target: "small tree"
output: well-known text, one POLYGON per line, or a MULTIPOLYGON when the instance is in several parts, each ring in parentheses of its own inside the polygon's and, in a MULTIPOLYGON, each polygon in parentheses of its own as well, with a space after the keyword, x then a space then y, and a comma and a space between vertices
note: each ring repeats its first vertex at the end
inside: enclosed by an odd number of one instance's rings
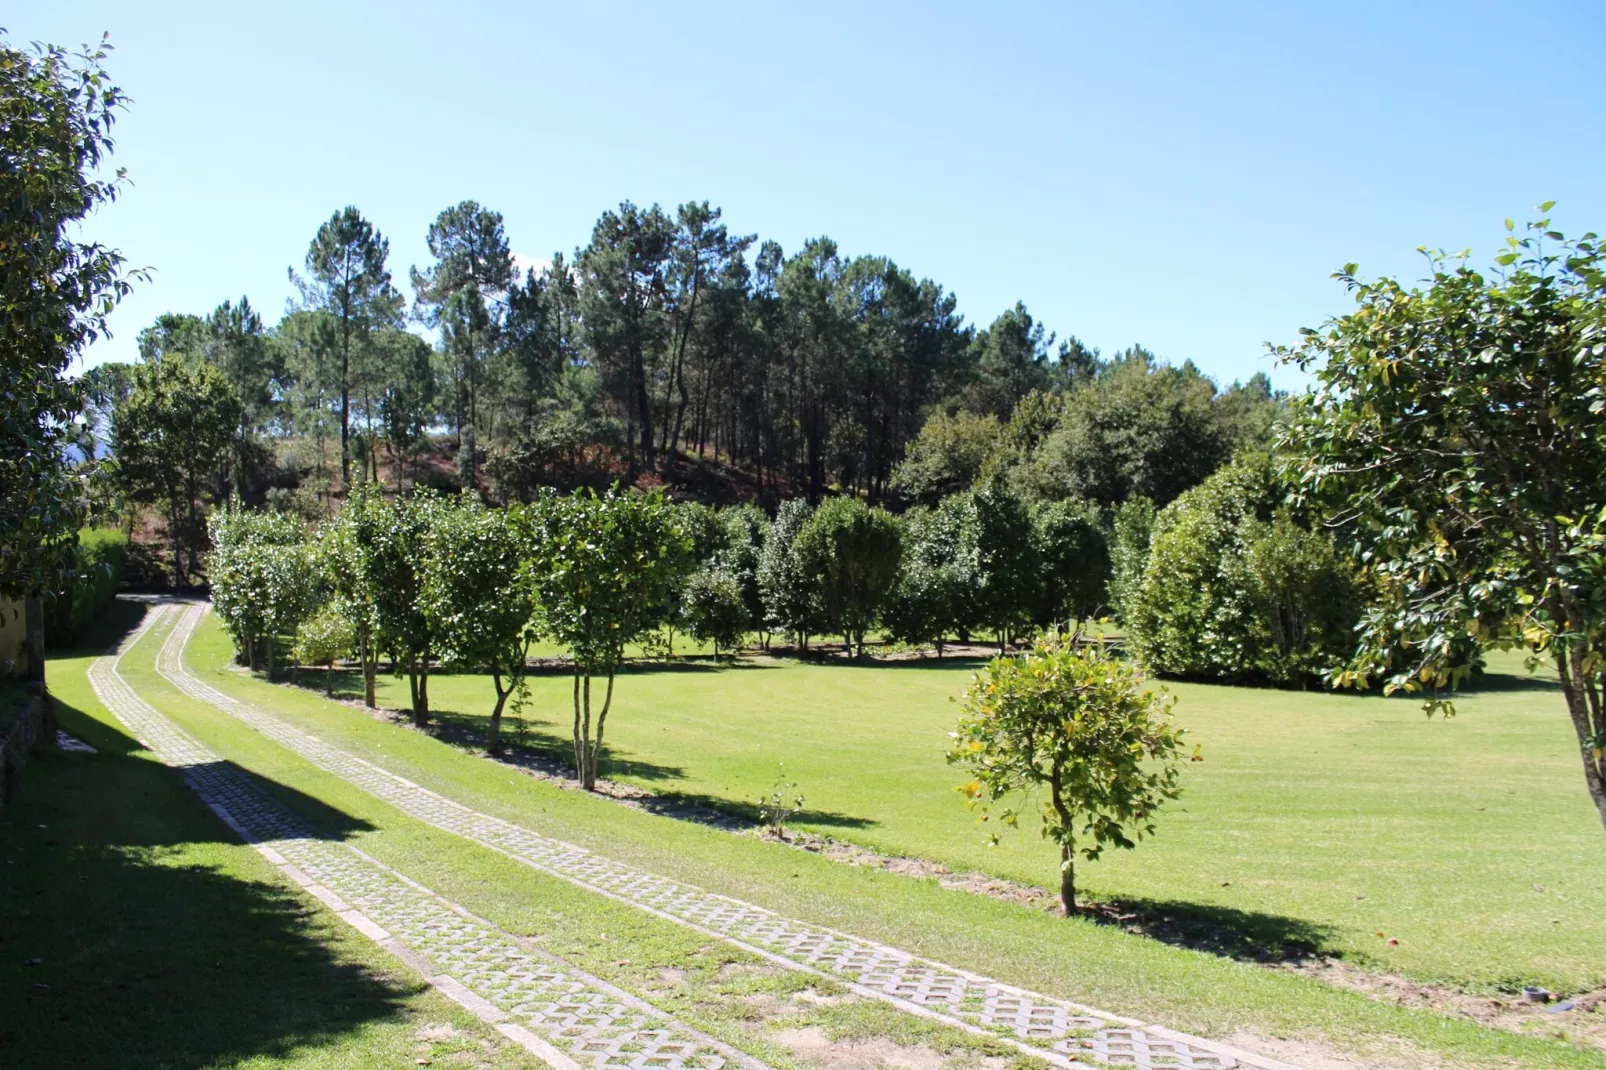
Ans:
POLYGON ((858 656, 863 656, 865 637, 896 582, 901 548, 897 521, 880 508, 870 508, 857 498, 835 497, 819 507, 797 533, 795 549, 803 574, 817 593, 826 625, 843 635, 845 645, 858 656))
POLYGON ((1090 503, 1067 500, 1041 503, 1032 510, 1032 531, 1042 578, 1035 623, 1042 627, 1061 626, 1070 621, 1085 622, 1098 616, 1107 605, 1108 589, 1111 574, 1109 539, 1099 520, 1099 510, 1090 503))
POLYGON ((898 579, 883 611, 883 621, 896 640, 912 643, 933 643, 940 658, 947 635, 968 633, 972 618, 978 559, 973 539, 974 525, 966 523, 967 511, 961 496, 952 496, 934 509, 917 508, 904 516, 904 535, 898 579))
POLYGON ((818 599, 797 553, 797 537, 813 513, 813 507, 801 498, 782 502, 776 518, 768 529, 759 559, 756 578, 764 609, 764 621, 768 628, 791 636, 800 648, 807 649, 809 635, 820 630, 820 612, 818 599))
POLYGON ((1488 278, 1461 259, 1432 254, 1427 287, 1408 289, 1391 278, 1365 283, 1350 264, 1337 277, 1353 292, 1358 309, 1305 334, 1300 347, 1280 354, 1316 374, 1316 389, 1299 400, 1280 444, 1297 494, 1348 536, 1376 595, 1361 621, 1359 656, 1336 680, 1346 684, 1382 677, 1387 691, 1435 688, 1429 710, 1454 711, 1437 693, 1460 683, 1471 670, 1457 654, 1464 637, 1525 647, 1554 664, 1580 749, 1587 791, 1606 825, 1606 493, 1606 434, 1606 250, 1593 233, 1571 242, 1539 219, 1522 238, 1513 233, 1488 278))
POLYGON ((615 678, 626 645, 660 625, 670 593, 690 561, 691 543, 679 528, 672 507, 658 494, 621 493, 616 488, 603 497, 588 489, 566 498, 547 498, 532 507, 531 569, 544 631, 569 648, 573 667, 573 738, 577 778, 587 791, 595 788, 606 718, 611 708, 615 678), (593 722, 592 683, 598 674, 606 678, 606 694, 593 722))
POLYGON ((302 548, 306 528, 298 518, 282 513, 228 507, 215 512, 208 523, 213 548, 207 559, 213 605, 248 668, 255 668, 259 652, 272 662, 270 641, 276 629, 297 618, 320 588, 310 560, 291 562, 272 552, 280 548, 302 548))
POLYGON ((680 610, 686 631, 696 640, 712 642, 716 659, 722 649, 734 651, 749 628, 750 623, 740 584, 730 574, 718 569, 703 569, 693 574, 686 582, 680 593, 680 610))
POLYGON ((976 530, 972 540, 977 557, 975 604, 978 623, 995 631, 1001 652, 1017 630, 1029 623, 1035 605, 1041 600, 1041 567, 1034 542, 1030 515, 1024 503, 999 476, 969 491, 970 519, 976 530))
POLYGON ((523 685, 530 647, 537 638, 533 573, 525 565, 528 528, 519 512, 486 508, 467 495, 437 508, 430 527, 421 599, 443 662, 470 668, 489 668, 496 696, 487 731, 487 750, 499 752, 501 722, 507 698, 523 685))
POLYGON ((436 652, 436 638, 430 617, 424 612, 422 592, 434 500, 419 494, 389 502, 376 499, 354 517, 353 539, 366 594, 371 599, 376 647, 392 652, 398 670, 408 676, 413 724, 423 726, 429 720, 428 679, 431 662, 436 652))
POLYGON ((1041 793, 1042 834, 1061 848, 1061 899, 1067 916, 1075 910, 1074 862, 1077 854, 1096 860, 1107 846, 1130 849, 1144 836, 1154 834, 1158 808, 1179 795, 1177 754, 1183 732, 1170 723, 1168 701, 1146 686, 1135 664, 1112 657, 1098 643, 1080 647, 1048 635, 1026 656, 995 658, 965 693, 949 759, 974 777, 959 790, 985 813, 993 803, 1014 799, 998 813, 1001 826, 1016 827, 1023 807, 1041 793))
POLYGON ((338 659, 349 657, 356 648, 356 632, 352 625, 350 614, 335 601, 326 603, 303 622, 297 630, 293 651, 294 660, 300 665, 323 665, 325 669, 325 692, 333 696, 334 662, 338 659))

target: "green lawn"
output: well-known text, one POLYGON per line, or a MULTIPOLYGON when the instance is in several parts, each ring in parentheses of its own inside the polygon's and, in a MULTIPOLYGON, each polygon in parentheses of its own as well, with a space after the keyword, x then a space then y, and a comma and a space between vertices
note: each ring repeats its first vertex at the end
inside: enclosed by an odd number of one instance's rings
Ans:
MULTIPOLYGON (((1441 1055, 1455 1066, 1604 1067, 1606 1056, 1547 1037, 1515 1035, 1367 999, 1303 977, 1176 948, 1081 919, 1067 920, 875 870, 848 867, 776 844, 644 813, 513 773, 472 754, 307 693, 266 684, 228 667, 229 643, 210 619, 190 647, 189 662, 208 682, 265 706, 327 740, 463 802, 657 872, 1047 992, 1203 1034, 1290 1037, 1361 1054, 1369 1066, 1385 1051, 1393 1066, 1419 1066, 1441 1055)), ((694 964, 741 957, 738 953, 532 873, 472 845, 423 827, 289 755, 221 713, 182 698, 150 670, 153 636, 124 671, 129 680, 213 748, 290 790, 362 824, 353 834, 363 847, 512 931, 535 935, 605 978, 648 992, 663 969, 691 964, 689 996, 677 987, 656 997, 702 1027, 764 1054, 763 1034, 752 1040, 752 1016, 715 988, 696 995, 695 984, 722 976, 699 974, 694 964)), ((626 680, 619 722, 635 722, 632 753, 663 763, 667 738, 696 718, 642 712, 642 694, 673 690, 718 687, 745 689, 745 708, 760 709, 770 685, 792 674, 793 688, 813 688, 809 701, 827 706, 880 679, 929 690, 936 701, 959 677, 950 669, 859 670, 843 666, 663 673, 626 680)), ((695 742, 677 742, 684 778, 703 762, 731 762, 745 736, 729 726, 699 738, 719 742, 698 756, 695 742)), ((945 769, 928 759, 905 766, 904 774, 935 777, 934 802, 952 806, 945 769)), ((788 750, 789 762, 805 763, 834 727, 816 716, 812 733, 788 750)), ((870 1035, 892 1026, 886 1021, 831 1022, 833 1028, 870 1035)), ((746 763, 767 775, 774 754, 748 741, 746 763)), ((889 703, 859 694, 860 710, 872 705, 883 722, 892 716, 889 703)), ((884 784, 893 766, 873 774, 862 760, 864 786, 884 784)), ((852 831, 873 839, 890 835, 891 821, 852 831)), ((973 843, 976 832, 960 815, 954 842, 973 843)), ((794 708, 793 720, 768 719, 771 735, 804 720, 794 708)), ((831 808, 849 815, 852 793, 831 808)), ((784 976, 763 981, 780 988, 797 982, 784 976)), ((950 716, 942 702, 931 719, 950 716)), ((840 736, 849 717, 832 722, 840 736)))
POLYGON ((39 758, 24 771, 22 793, 0 829, 0 1066, 99 1068, 305 1067, 326 1070, 413 1066, 421 1059, 462 1067, 530 1068, 541 1065, 341 923, 314 899, 286 885, 275 868, 232 835, 172 772, 146 756, 96 701, 84 675, 88 658, 65 656, 53 659, 47 670, 67 728, 99 749, 98 755, 68 753, 39 758))
MULTIPOLYGON (((1606 984, 1606 839, 1583 790, 1574 741, 1558 689, 1544 676, 1528 677, 1515 656, 1504 656, 1451 720, 1425 718, 1415 700, 1176 683, 1177 715, 1205 760, 1185 766, 1185 797, 1164 816, 1156 839, 1080 868, 1080 884, 1093 897, 1123 901, 1143 911, 1238 931, 1250 947, 1314 946, 1375 967, 1476 987, 1535 983, 1567 992, 1606 984)), ((705 662, 622 674, 608 728, 610 777, 719 804, 751 804, 776 781, 778 762, 807 798, 797 826, 875 847, 1050 888, 1053 854, 1032 828, 1011 834, 995 849, 953 789, 960 777, 942 759, 959 695, 973 668, 936 660, 860 666, 751 658, 726 669, 705 662)), ((566 754, 570 689, 564 675, 541 675, 532 680, 531 740, 557 757, 566 754)), ((431 679, 432 705, 458 722, 487 712, 493 697, 488 677, 457 675, 431 679)), ((405 682, 381 677, 381 704, 405 705, 405 682)))

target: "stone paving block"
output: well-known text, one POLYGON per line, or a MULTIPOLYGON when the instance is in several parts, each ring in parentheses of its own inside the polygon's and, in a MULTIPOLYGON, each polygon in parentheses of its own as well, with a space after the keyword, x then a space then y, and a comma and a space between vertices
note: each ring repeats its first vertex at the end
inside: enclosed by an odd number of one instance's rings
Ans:
POLYGON ((694 1031, 645 1003, 545 952, 534 949, 348 845, 324 837, 281 802, 269 795, 252 776, 216 755, 137 696, 116 670, 122 653, 164 612, 158 609, 114 656, 98 658, 89 671, 90 682, 103 703, 165 763, 174 767, 217 813, 296 881, 352 917, 387 935, 427 966, 426 977, 453 996, 458 986, 474 998, 458 1001, 494 1009, 480 1016, 496 1023, 511 1018, 580 1064, 598 1067, 656 1067, 668 1070, 720 1070, 728 1065, 767 1070, 764 1064, 694 1031))

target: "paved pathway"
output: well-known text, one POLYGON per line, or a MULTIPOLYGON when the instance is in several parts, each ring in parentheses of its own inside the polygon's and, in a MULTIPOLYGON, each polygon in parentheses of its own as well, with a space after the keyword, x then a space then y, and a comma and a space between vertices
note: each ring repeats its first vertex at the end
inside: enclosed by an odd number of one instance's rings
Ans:
POLYGON ((222 819, 292 879, 335 910, 341 918, 421 972, 429 983, 553 1066, 568 1070, 642 1068, 714 1070, 730 1066, 767 1070, 765 1065, 676 1021, 642 1001, 506 933, 351 846, 319 836, 303 819, 264 791, 252 776, 213 753, 136 695, 117 671, 123 654, 156 620, 173 611, 163 607, 149 611, 139 630, 129 636, 114 655, 96 659, 88 673, 99 699, 146 747, 175 769, 222 819))
POLYGON ((293 727, 270 712, 231 697, 196 678, 183 663, 182 653, 203 613, 203 606, 187 607, 158 655, 158 671, 184 692, 239 719, 294 752, 417 819, 490 848, 541 871, 736 945, 786 968, 829 977, 857 993, 980 1035, 994 1036, 1058 1067, 1090 1062, 1153 1068, 1296 1070, 1283 1062, 1034 992, 850 935, 778 915, 772 911, 635 868, 461 805, 293 727))

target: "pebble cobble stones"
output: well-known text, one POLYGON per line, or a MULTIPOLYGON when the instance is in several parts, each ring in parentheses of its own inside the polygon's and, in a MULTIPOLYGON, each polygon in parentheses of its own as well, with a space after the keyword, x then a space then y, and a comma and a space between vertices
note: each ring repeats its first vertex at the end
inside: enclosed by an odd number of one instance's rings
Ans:
POLYGON ((764 1065, 673 1020, 649 1005, 545 952, 535 950, 351 846, 319 835, 308 823, 264 791, 252 776, 211 752, 136 695, 117 671, 122 654, 167 608, 152 611, 115 654, 95 660, 88 675, 99 698, 149 750, 175 769, 219 816, 287 874, 361 931, 425 974, 429 982, 555 1067, 607 1070, 718 1070, 734 1066, 766 1070, 764 1065))
POLYGON ((188 606, 158 655, 158 671, 182 691, 239 719, 319 767, 350 782, 413 817, 503 853, 534 868, 731 943, 787 968, 820 974, 847 985, 854 992, 977 1034, 996 1037, 1058 1067, 1086 1061, 1147 1068, 1295 1070, 1286 1064, 1212 1042, 1026 990, 820 926, 785 918, 771 911, 632 867, 468 808, 290 726, 271 713, 238 700, 204 683, 185 667, 181 656, 205 608, 188 606))

